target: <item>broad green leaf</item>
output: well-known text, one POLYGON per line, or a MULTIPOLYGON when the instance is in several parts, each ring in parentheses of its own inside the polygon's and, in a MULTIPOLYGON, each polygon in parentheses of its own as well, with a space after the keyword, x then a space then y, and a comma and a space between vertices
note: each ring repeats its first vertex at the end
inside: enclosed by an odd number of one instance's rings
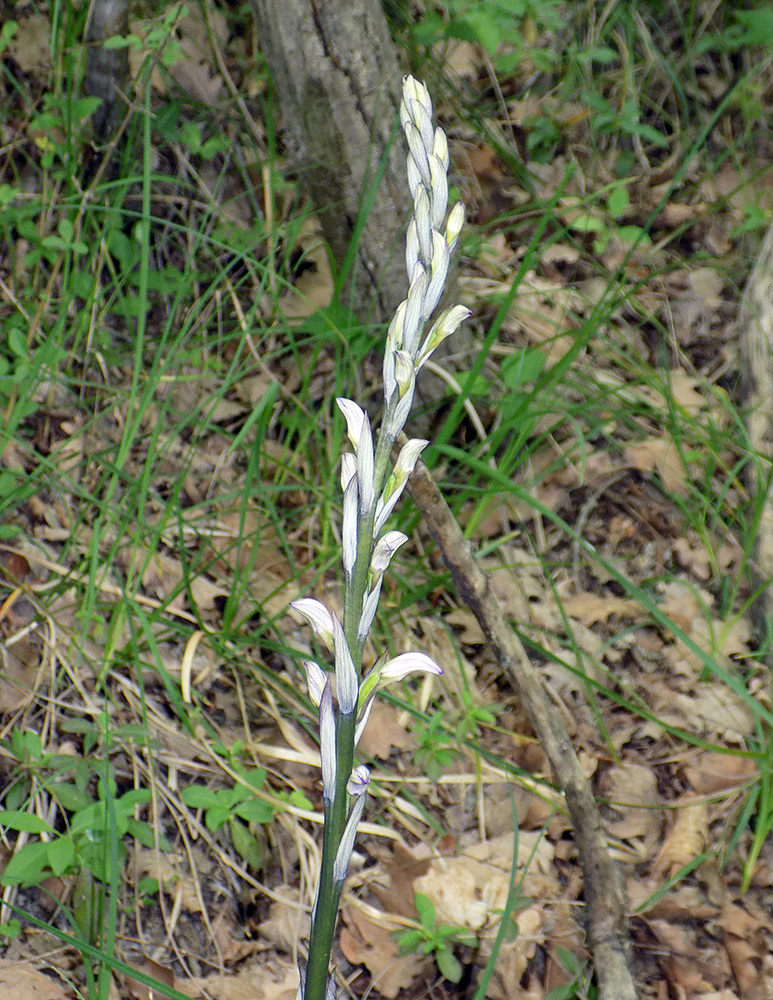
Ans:
POLYGON ((62 875, 75 865, 77 855, 75 847, 71 840, 66 837, 58 837, 47 844, 47 848, 46 855, 48 863, 55 875, 60 876, 62 875))
POLYGON ((238 804, 235 810, 236 815, 249 822, 255 822, 263 824, 270 823, 274 817, 274 812, 270 804, 260 799, 249 799, 238 804))
POLYGON ((47 852, 48 844, 37 841, 26 845, 14 854, 7 864, 2 876, 2 885, 13 885, 26 882, 35 884, 40 881, 43 873, 47 868, 47 852))
POLYGON ((443 949, 436 952, 436 960, 439 970, 449 982, 456 983, 460 981, 462 974, 462 965, 450 949, 443 949))
POLYGON ((181 789, 181 797, 184 803, 193 808, 210 808, 217 805, 219 800, 215 791, 203 785, 194 784, 181 789))
POLYGON ((46 822, 36 815, 23 810, 5 810, 0 813, 0 826, 7 829, 32 833, 53 832, 53 828, 46 822))
POLYGON ((415 904, 421 925, 427 933, 433 933, 436 925, 436 914, 434 905, 430 899, 425 895, 417 892, 415 895, 415 904))
POLYGON ((630 200, 627 188, 624 184, 618 184, 609 194, 607 200, 607 209, 614 218, 618 219, 629 205, 630 200))
POLYGON ((511 389, 518 389, 526 383, 536 380, 542 372, 545 362, 545 354, 538 348, 521 348, 514 354, 505 358, 502 362, 500 368, 501 376, 506 386, 511 389))
POLYGON ((234 848, 242 859, 254 870, 259 871, 263 866, 265 859, 265 852, 254 835, 250 832, 246 826, 237 820, 232 819, 229 824, 229 828, 234 848))

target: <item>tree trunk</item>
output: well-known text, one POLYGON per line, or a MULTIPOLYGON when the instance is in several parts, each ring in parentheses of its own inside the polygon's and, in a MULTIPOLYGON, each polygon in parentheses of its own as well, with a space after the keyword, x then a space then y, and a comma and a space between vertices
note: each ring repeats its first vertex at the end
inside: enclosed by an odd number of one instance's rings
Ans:
POLYGON ((759 515, 755 540, 753 565, 756 585, 763 587, 755 607, 756 622, 762 639, 773 625, 773 493, 771 488, 773 445, 773 225, 765 238, 745 289, 738 320, 740 345, 743 404, 748 409, 747 426, 753 454, 747 467, 747 481, 753 504, 753 511, 759 515))
POLYGON ((359 238, 349 288, 356 309, 378 323, 388 322, 407 290, 402 239, 411 204, 405 177, 405 157, 402 137, 397 128, 401 73, 379 0, 253 0, 261 48, 271 69, 279 102, 290 159, 314 204, 337 267, 341 268, 357 231, 359 215, 368 211, 359 238), (376 174, 385 167, 384 173, 368 210, 366 197, 376 174))
POLYGON ((128 34, 129 0, 92 0, 86 34, 86 38, 89 43, 84 81, 84 91, 89 95, 101 97, 103 102, 91 118, 96 133, 101 140, 107 141, 115 130, 126 109, 126 96, 129 78, 128 48, 108 49, 102 44, 108 36, 128 34))

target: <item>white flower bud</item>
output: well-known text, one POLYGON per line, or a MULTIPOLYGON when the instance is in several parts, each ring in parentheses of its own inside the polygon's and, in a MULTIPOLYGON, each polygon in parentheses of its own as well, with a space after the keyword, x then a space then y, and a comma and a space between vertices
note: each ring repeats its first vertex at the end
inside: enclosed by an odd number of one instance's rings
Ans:
POLYGON ((343 629, 339 621, 334 616, 333 621, 337 694, 340 711, 344 715, 350 715, 354 712, 357 702, 359 684, 357 674, 343 629))
POLYGON ((419 173, 423 187, 430 188, 431 178, 428 153, 422 141, 421 135, 418 128, 411 122, 405 127, 405 133, 408 144, 410 155, 419 173))
POLYGON ((291 602, 290 607, 303 616, 311 626, 314 632, 323 642, 329 650, 333 651, 333 620, 327 608, 320 602, 311 598, 304 598, 291 602))
POLYGON ((448 181, 445 167, 437 157, 433 155, 430 157, 431 189, 431 224, 434 229, 441 226, 447 210, 448 194, 448 181))
POLYGON ((443 673, 442 668, 438 665, 428 655, 418 652, 409 652, 400 655, 390 660, 381 667, 380 674, 381 683, 401 679, 414 672, 423 672, 438 675, 443 673))
POLYGON ((331 684, 327 678, 321 698, 319 708, 320 730, 320 747, 323 790, 323 797, 331 803, 335 800, 337 759, 336 754, 336 731, 331 684))
POLYGON ((427 284, 427 272, 420 261, 416 266, 412 277, 407 300, 403 326, 403 335, 400 347, 414 357, 418 346, 424 318, 423 307, 427 284))
POLYGON ((419 352, 416 364, 419 370, 441 342, 454 333, 461 323, 471 315, 471 311, 464 306, 456 305, 444 311, 433 325, 419 352))
POLYGON ((361 795, 367 791, 369 785, 370 775, 368 768, 364 765, 358 765, 353 770, 347 786, 347 792, 354 797, 361 795))
POLYGON ((432 153, 440 160, 446 173, 449 166, 449 151, 447 138, 443 129, 438 126, 434 129, 432 153))
POLYGON ((327 673, 314 661, 308 660, 304 660, 303 665, 306 672, 307 685, 310 699, 315 706, 319 708, 325 685, 327 682, 327 673))
POLYGON ((424 187, 420 187, 415 194, 413 217, 415 221, 419 246, 419 258, 426 267, 431 264, 432 252, 432 217, 430 209, 430 202, 427 192, 424 187))
POLYGON ((356 454, 358 450, 365 431, 366 424, 369 429, 369 421, 366 413, 358 404, 351 400, 344 398, 337 398, 336 402, 339 408, 346 420, 348 436, 356 454))
POLYGON ((424 299, 424 316, 430 316, 436 307, 441 297, 446 280, 450 261, 450 253, 445 239, 438 231, 432 229, 433 249, 431 275, 424 299))
POLYGON ((371 591, 368 594, 363 603, 363 608, 358 629, 358 639, 363 645, 368 636, 377 611, 383 578, 379 577, 371 591))
POLYGON ((345 452, 341 457, 340 479, 342 492, 345 492, 352 478, 356 475, 357 467, 357 462, 355 454, 350 452, 345 452))
POLYGON ((413 386, 415 376, 415 372, 413 360, 406 351, 396 351, 394 358, 395 377, 400 398, 413 386))
POLYGON ((377 537, 394 508, 421 453, 430 442, 422 439, 410 439, 402 448, 396 464, 390 476, 381 498, 377 504, 374 532, 377 537))
POLYGON ((371 560, 370 568, 374 576, 380 576, 386 571, 393 556, 404 543, 408 540, 408 536, 396 529, 387 533, 376 543, 371 560))
POLYGON ((344 493, 343 506, 342 545, 342 560, 344 571, 348 577, 352 574, 356 560, 358 537, 358 517, 359 509, 358 500, 359 494, 356 474, 350 481, 344 493))
POLYGON ((445 236, 450 250, 452 250, 460 233, 464 223, 465 213, 463 202, 458 202, 451 211, 447 223, 445 236))
POLYGON ((333 869, 333 880, 336 885, 342 885, 346 877, 355 839, 357 828, 363 813, 366 797, 364 793, 367 789, 363 789, 363 792, 356 797, 337 851, 333 869))
POLYGON ((419 243, 416 222, 413 216, 408 225, 406 236, 406 248, 405 252, 406 270, 409 277, 413 274, 417 262, 419 258, 419 243))

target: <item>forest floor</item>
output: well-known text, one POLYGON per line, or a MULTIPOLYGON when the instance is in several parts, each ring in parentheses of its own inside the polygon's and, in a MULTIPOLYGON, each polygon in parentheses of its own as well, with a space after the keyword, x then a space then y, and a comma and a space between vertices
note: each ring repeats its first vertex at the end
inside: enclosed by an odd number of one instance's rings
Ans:
MULTIPOLYGON (((334 397, 378 401, 382 336, 332 300, 333 272, 307 201, 282 159, 281 124, 248 13, 192 2, 131 23, 132 120, 108 161, 96 156, 88 124, 96 102, 79 96, 84 10, 19 4, 0 31, 2 147, 0 151, 0 705, 0 982, 15 1000, 201 998, 209 1000, 293 1000, 319 861, 321 798, 315 712, 306 694, 301 661, 320 652, 288 602, 307 595, 341 606, 339 460, 346 440, 334 397)), ((773 718, 770 641, 752 619, 754 541, 762 504, 746 473, 770 476, 770 456, 751 452, 740 399, 737 318, 741 294, 773 211, 773 24, 765 12, 706 3, 525 5, 484 0, 393 27, 413 73, 426 81, 450 143, 452 194, 468 211, 456 281, 457 298, 472 310, 473 355, 456 358, 447 396, 422 418, 433 434, 427 459, 540 673, 595 791, 628 889, 633 970, 643 998, 691 1000, 760 1000, 773 997, 773 718)), ((565 1000, 596 996, 583 930, 582 883, 565 804, 524 713, 408 500, 395 516, 409 538, 389 574, 367 659, 415 648, 432 655, 445 673, 398 686, 377 703, 358 750, 372 770, 372 793, 344 892, 335 966, 351 997, 565 1000)))

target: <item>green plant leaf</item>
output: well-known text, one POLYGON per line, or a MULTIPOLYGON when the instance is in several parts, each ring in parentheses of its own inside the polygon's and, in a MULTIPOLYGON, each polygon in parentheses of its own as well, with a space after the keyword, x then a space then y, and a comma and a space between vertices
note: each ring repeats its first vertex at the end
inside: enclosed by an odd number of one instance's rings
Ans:
POLYGON ((512 355, 504 359, 500 367, 500 374, 505 385, 510 389, 518 389, 526 383, 536 380, 542 372, 545 362, 545 354, 538 348, 521 348, 512 355))
POLYGON ((430 899, 425 895, 417 892, 415 895, 415 904, 422 927, 426 932, 430 934, 434 933, 436 925, 436 913, 434 905, 430 899))
POLYGON ((47 849, 49 845, 39 841, 26 845, 14 854, 7 864, 2 876, 2 885, 13 885, 21 883, 35 884, 41 881, 43 873, 47 867, 47 849))
POLYGON ((397 938, 397 942, 403 954, 407 954, 413 952, 425 940, 424 936, 424 932, 418 929, 411 929, 398 934, 397 938))
POLYGON ((738 45, 752 45, 773 46, 773 11, 768 7, 761 7, 746 11, 735 11, 734 15, 736 19, 746 30, 737 40, 738 45))
POLYGON ((77 855, 75 847, 71 840, 67 837, 58 837, 47 844, 46 856, 49 865, 55 875, 60 876, 75 866, 77 855))
POLYGON ((195 808, 210 808, 219 804, 217 793, 213 790, 203 785, 195 784, 181 789, 181 797, 184 803, 190 807, 195 808))
POLYGON ((612 189, 607 198, 607 209, 614 218, 618 219, 629 205, 630 201, 629 195, 625 184, 619 184, 612 189))
POLYGON ((255 822, 263 824, 270 823, 274 817, 274 812, 270 804, 260 799, 250 799, 237 804, 235 811, 236 815, 249 822, 255 822))
POLYGON ((591 214, 578 215, 578 216, 568 224, 571 229, 577 232, 600 232, 605 231, 607 227, 603 220, 591 214))
POLYGON ((5 810, 0 813, 0 826, 8 829, 38 834, 44 832, 53 833, 53 828, 46 822, 36 815, 23 810, 5 810))
POLYGON ((436 953, 436 961, 439 969, 442 974, 449 982, 456 983, 460 981, 462 974, 462 965, 450 949, 444 948, 436 953))
POLYGON ((245 825, 237 820, 232 819, 229 823, 229 829, 234 847, 241 858, 254 870, 259 871, 263 867, 265 859, 265 851, 256 838, 245 825))
POLYGON ((229 819, 231 815, 231 809, 220 806, 216 806, 207 810, 205 817, 205 824, 208 830, 215 832, 221 828, 229 819))

